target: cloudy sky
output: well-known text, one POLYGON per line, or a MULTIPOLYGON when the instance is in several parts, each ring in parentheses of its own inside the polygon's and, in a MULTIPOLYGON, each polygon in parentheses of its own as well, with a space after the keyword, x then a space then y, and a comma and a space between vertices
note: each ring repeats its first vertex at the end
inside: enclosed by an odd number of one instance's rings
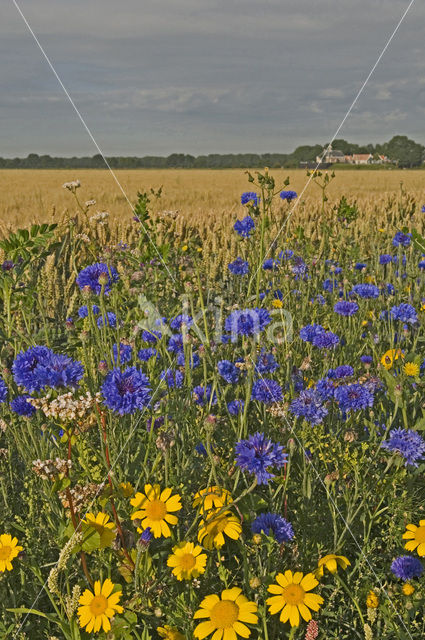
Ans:
MULTIPOLYGON (((103 152, 108 155, 165 155, 170 153, 289 152, 298 144, 323 143, 330 140, 410 1, 408 0, 16 0, 103 152)), ((97 152, 11 0, 3 0, 0 12, 0 156, 25 155, 30 152, 60 155, 92 155, 97 152)), ((383 141, 400 132, 425 144, 425 62, 424 49, 425 3, 416 0, 339 136, 361 143, 383 141)))

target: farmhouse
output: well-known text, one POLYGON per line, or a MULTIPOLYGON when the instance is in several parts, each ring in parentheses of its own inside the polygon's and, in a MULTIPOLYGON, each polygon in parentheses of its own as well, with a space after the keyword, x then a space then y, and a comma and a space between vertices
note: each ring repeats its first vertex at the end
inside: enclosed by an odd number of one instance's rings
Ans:
POLYGON ((316 163, 325 163, 329 164, 340 163, 346 163, 346 157, 342 151, 337 150, 333 150, 332 147, 329 147, 326 152, 324 156, 316 156, 316 163))

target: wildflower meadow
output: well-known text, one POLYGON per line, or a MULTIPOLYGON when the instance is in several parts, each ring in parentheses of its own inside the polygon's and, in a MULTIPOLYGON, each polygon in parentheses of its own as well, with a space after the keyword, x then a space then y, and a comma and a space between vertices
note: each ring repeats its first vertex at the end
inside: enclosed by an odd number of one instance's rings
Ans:
POLYGON ((124 226, 130 231, 120 238, 109 224, 108 213, 80 195, 85 189, 76 179, 63 187, 75 212, 51 223, 37 224, 8 233, 0 240, 1 358, 0 399, 0 638, 39 640, 123 639, 274 640, 419 640, 425 637, 425 401, 425 276, 424 206, 403 190, 389 205, 379 229, 350 198, 330 206, 326 194, 335 174, 317 172, 311 177, 321 202, 306 227, 297 217, 298 195, 286 179, 279 183, 267 169, 247 175, 247 190, 239 196, 243 214, 228 213, 214 229, 214 244, 229 248, 213 256, 211 241, 192 227, 179 226, 177 212, 151 213, 162 195, 161 188, 140 192, 124 226))

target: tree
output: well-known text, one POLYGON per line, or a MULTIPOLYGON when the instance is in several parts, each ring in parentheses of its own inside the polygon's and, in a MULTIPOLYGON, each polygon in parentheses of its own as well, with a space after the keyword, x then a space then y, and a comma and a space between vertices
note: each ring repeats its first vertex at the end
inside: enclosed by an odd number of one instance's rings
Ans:
POLYGON ((401 168, 420 166, 422 164, 425 147, 422 145, 413 141, 406 136, 396 135, 389 142, 383 145, 385 150, 384 153, 393 161, 397 162, 401 168))

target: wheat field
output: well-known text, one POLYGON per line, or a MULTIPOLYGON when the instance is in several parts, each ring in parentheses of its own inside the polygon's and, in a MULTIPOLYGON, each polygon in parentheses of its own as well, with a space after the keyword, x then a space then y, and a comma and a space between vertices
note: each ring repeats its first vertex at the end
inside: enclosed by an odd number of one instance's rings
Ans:
MULTIPOLYGON (((78 195, 82 201, 96 199, 95 210, 110 212, 110 221, 127 222, 132 214, 130 205, 111 173, 105 170, 1 170, 0 175, 0 219, 3 230, 24 226, 32 222, 49 221, 53 218, 59 219, 64 213, 73 214, 75 205, 69 193, 61 187, 64 182, 79 179, 82 185, 78 195)), ((188 223, 202 226, 232 219, 235 214, 244 212, 240 202, 240 193, 250 189, 244 170, 171 170, 118 170, 115 175, 130 202, 135 202, 137 192, 163 186, 163 196, 155 206, 157 210, 177 210, 188 223)), ((401 182, 406 191, 420 204, 425 202, 425 172, 421 170, 378 170, 370 171, 348 170, 336 170, 336 177, 329 186, 328 193, 330 206, 344 194, 349 200, 357 200, 360 209, 366 213, 374 214, 389 201, 399 198, 401 182)), ((273 174, 278 184, 286 178, 290 178, 290 188, 301 193, 308 179, 304 170, 274 170, 273 174)), ((294 216, 302 218, 303 211, 317 209, 320 198, 320 190, 311 182, 298 204, 294 216)))

